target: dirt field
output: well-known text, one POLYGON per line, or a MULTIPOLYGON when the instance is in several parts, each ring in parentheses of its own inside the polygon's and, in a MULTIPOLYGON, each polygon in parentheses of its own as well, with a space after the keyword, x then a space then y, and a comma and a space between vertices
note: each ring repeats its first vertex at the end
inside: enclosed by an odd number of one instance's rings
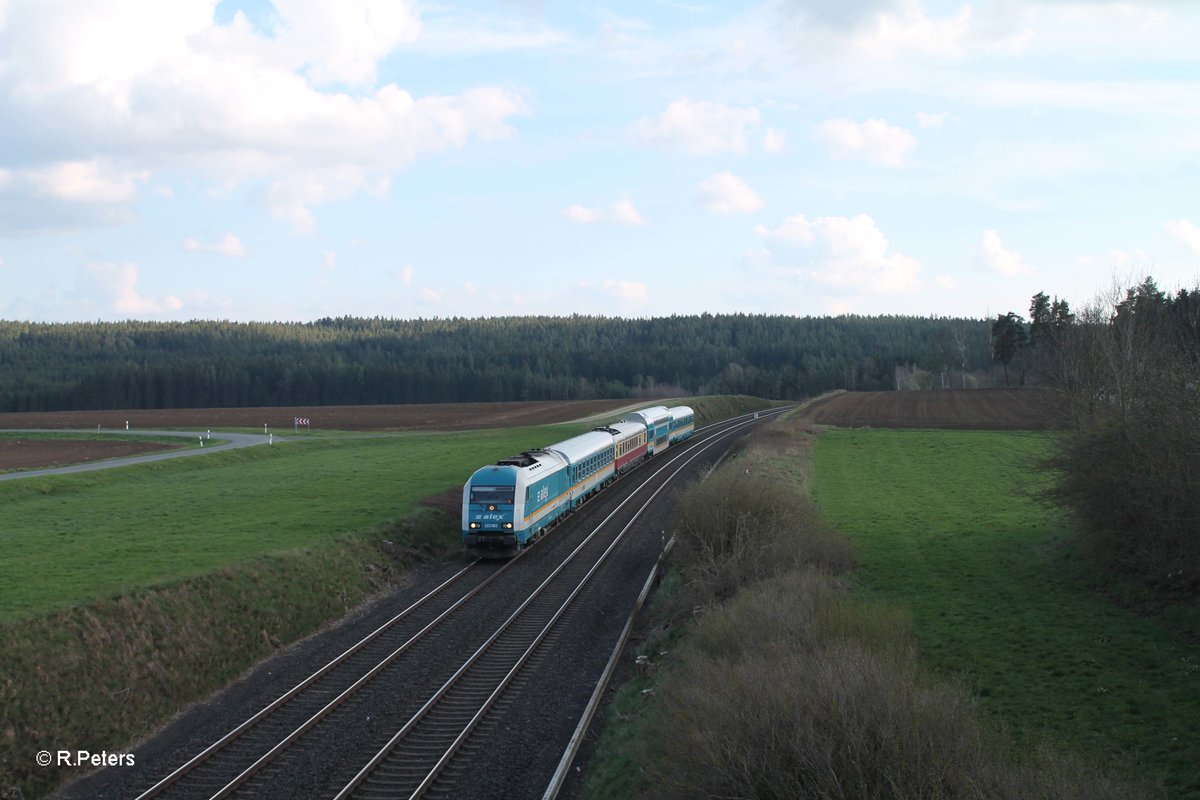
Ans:
POLYGON ((293 420, 298 417, 310 419, 310 429, 361 431, 440 430, 460 430, 566 422, 637 403, 631 400, 595 400, 445 404, 191 409, 167 409, 111 411, 0 413, 0 429, 55 428, 95 429, 98 424, 107 429, 124 429, 127 420, 134 429, 241 428, 260 428, 266 423, 271 431, 285 434, 293 429, 293 420))
POLYGON ((1024 430, 1053 428, 1054 409, 1052 392, 1034 389, 977 389, 969 390, 872 392, 847 392, 819 400, 808 407, 803 418, 815 423, 851 427, 885 427, 1024 430))
MULTIPOLYGON (((0 430, 27 429, 96 429, 97 424, 107 430, 125 430, 127 420, 131 429, 258 428, 266 422, 268 430, 285 434, 292 431, 295 417, 306 418, 311 422, 307 430, 331 429, 352 431, 459 430, 565 422, 603 413, 630 405, 630 400, 599 400, 595 401, 480 403, 472 404, 242 408, 18 413, 0 413, 0 430)), ((176 445, 145 442, 45 439, 20 441, 0 438, 0 471, 41 468, 174 449, 176 445)))
POLYGON ((69 439, 0 439, 0 472, 13 470, 32 469, 81 463, 96 460, 177 449, 186 446, 149 442, 74 440, 69 439))

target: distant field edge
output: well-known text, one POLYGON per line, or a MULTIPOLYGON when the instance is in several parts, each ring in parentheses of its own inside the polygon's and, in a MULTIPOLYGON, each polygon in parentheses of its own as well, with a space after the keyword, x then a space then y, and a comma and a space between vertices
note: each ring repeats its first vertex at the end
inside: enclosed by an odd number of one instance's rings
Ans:
POLYGON ((824 395, 807 404, 800 418, 815 424, 854 428, 865 427, 931 429, 994 430, 1047 430, 1055 427, 1057 395, 1052 389, 1022 388, 917 390, 870 392, 841 392, 824 395))
POLYGON ((632 400, 627 398, 607 400, 533 401, 392 405, 370 405, 92 410, 0 413, 0 429, 37 428, 102 428, 120 430, 128 426, 135 429, 248 429, 279 433, 326 430, 365 431, 462 430, 568 422, 635 404, 653 405, 658 399, 632 400))

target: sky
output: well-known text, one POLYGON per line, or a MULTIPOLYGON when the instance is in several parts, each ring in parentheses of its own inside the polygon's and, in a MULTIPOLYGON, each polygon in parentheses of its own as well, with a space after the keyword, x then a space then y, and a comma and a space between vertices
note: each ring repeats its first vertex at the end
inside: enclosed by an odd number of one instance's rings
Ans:
POLYGON ((630 317, 739 312, 798 315, 885 314, 985 317, 1012 310, 1024 315, 1038 290, 1084 305, 1110 286, 1151 275, 1167 290, 1200 284, 1200 3, 1039 0, 774 0, 762 3, 660 0, 584 4, 531 0, 405 3, 398 0, 0 0, 0 319, 28 321, 165 320, 303 321, 342 316, 413 318, 585 314, 630 317))

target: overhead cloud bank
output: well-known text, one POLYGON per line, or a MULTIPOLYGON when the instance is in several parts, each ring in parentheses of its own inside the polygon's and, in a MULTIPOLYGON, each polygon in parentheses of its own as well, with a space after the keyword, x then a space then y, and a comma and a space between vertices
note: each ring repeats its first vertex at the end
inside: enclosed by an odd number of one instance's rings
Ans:
POLYGON ((386 193, 392 175, 422 156, 464 146, 470 139, 493 139, 510 135, 509 119, 525 110, 522 96, 508 88, 474 87, 455 95, 416 97, 393 83, 375 87, 379 61, 418 36, 421 24, 413 5, 385 0, 350 0, 336 4, 306 0, 274 0, 269 31, 255 28, 240 11, 226 25, 215 22, 216 0, 116 0, 100 4, 82 0, 52 4, 14 0, 0 14, 0 113, 7 129, 6 151, 0 158, 0 210, 37 198, 40 218, 22 222, 29 229, 96 224, 125 218, 120 213, 80 212, 80 208, 128 207, 165 169, 197 177, 222 191, 251 183, 274 215, 301 233, 313 232, 313 207, 364 191, 386 193))

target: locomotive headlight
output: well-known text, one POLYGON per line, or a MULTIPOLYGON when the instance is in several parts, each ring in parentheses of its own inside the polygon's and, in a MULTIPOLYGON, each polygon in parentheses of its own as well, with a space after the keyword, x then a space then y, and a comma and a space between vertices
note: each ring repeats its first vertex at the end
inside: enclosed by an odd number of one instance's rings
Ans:
POLYGON ((479 526, 479 524, 475 522, 471 522, 470 524, 469 522, 469 528, 472 529, 477 529, 479 526))
POLYGON ((509 522, 505 523, 504 524, 504 528, 508 529, 512 529, 513 527, 513 523, 509 522))

